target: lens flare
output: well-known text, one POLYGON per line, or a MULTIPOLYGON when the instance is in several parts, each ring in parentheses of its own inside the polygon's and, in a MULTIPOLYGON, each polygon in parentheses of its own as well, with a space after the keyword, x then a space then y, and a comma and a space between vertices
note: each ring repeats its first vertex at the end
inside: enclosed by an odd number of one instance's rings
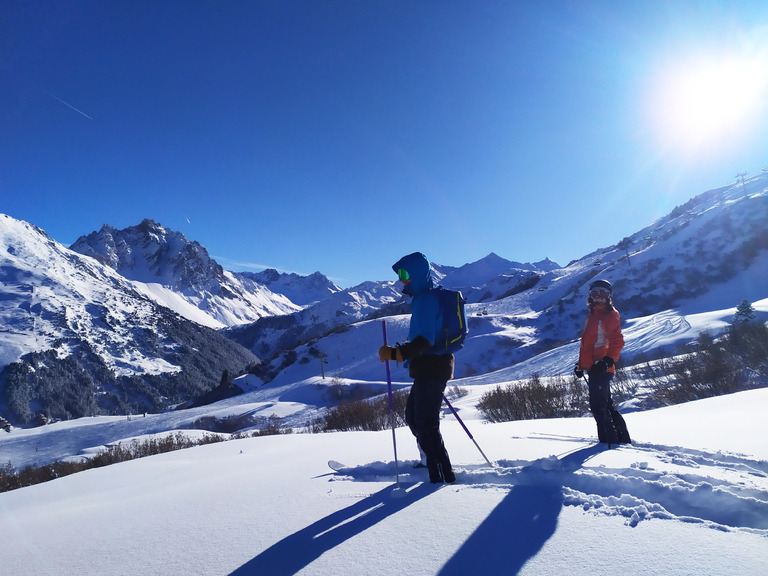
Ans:
POLYGON ((707 55, 687 59, 667 68, 657 81, 651 101, 654 129, 663 143, 682 152, 700 151, 706 149, 715 150, 729 140, 743 138, 752 130, 757 128, 760 120, 766 116, 768 101, 768 57, 763 56, 707 55))

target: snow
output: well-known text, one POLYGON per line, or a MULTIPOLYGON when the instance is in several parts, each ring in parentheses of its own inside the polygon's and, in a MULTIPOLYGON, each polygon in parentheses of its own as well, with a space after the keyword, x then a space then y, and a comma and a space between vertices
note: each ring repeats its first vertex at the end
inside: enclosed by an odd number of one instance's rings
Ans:
MULTIPOLYGON (((268 384, 249 374, 236 380, 246 393, 208 406, 159 414, 84 418, 0 434, 0 466, 10 461, 15 467, 90 457, 109 444, 174 433, 201 436, 194 426, 201 418, 237 415, 278 416, 295 434, 227 441, 92 470, 0 495, 0 574, 202 574, 340 574, 521 574, 525 575, 768 574, 768 388, 643 412, 622 408, 635 444, 610 450, 597 446, 591 417, 488 424, 475 407, 482 392, 538 373, 543 377, 569 374, 577 353, 577 338, 533 357, 513 356, 512 340, 533 344, 546 332, 546 310, 591 278, 595 267, 617 279, 652 259, 683 270, 696 245, 681 251, 685 238, 702 237, 726 254, 743 240, 686 213, 635 233, 631 262, 621 263, 622 250, 603 249, 561 269, 545 271, 538 288, 496 301, 469 304, 471 334, 458 362, 464 376, 449 383, 469 393, 452 402, 495 468, 491 469, 455 418, 448 411, 441 427, 459 479, 455 485, 437 487, 426 483, 426 471, 414 468, 418 454, 408 429, 396 430, 397 462, 394 455, 392 431, 306 434, 306 424, 327 406, 333 386, 361 386, 378 393, 387 388, 376 353, 382 337, 381 320, 362 320, 296 349, 297 359, 268 384), (336 473, 326 464, 331 458, 347 465, 336 473)), ((0 255, 15 264, 7 269, 0 296, 6 304, 0 314, 0 366, 29 350, 47 349, 64 328, 87 337, 117 371, 159 372, 175 367, 137 353, 125 324, 132 317, 151 318, 154 308, 133 293, 141 293, 209 327, 232 323, 239 310, 224 305, 215 317, 159 284, 130 282, 92 260, 70 252, 32 226, 0 215, 0 255), (86 309, 88 302, 97 306, 109 330, 104 330, 86 309), (63 327, 49 319, 55 312, 63 327)), ((742 297, 751 300, 760 321, 768 319, 765 272, 768 253, 761 251, 748 269, 673 308, 626 319, 624 360, 662 348, 678 349, 704 331, 716 334, 729 324, 742 297)), ((400 298, 393 282, 378 282, 339 292, 296 315, 296 330, 345 324, 400 298)), ((669 287, 652 274, 618 299, 636 294, 663 294, 669 287)), ((406 338, 408 315, 386 318, 390 344, 406 338)), ((455 269, 442 266, 447 280, 469 281, 473 265, 455 269)), ((407 370, 398 365, 391 370, 395 388, 408 387, 407 370)), ((518 277, 478 289, 478 299, 488 290, 505 293, 518 277)), ((274 344, 286 329, 265 330, 261 344, 274 344)), ((718 195, 694 209, 703 215, 724 200, 718 195)), ((583 303, 575 298, 559 316, 583 312, 583 303)), ((493 254, 479 268, 494 268, 493 254)))
POLYGON ((201 325, 216 329, 225 328, 226 324, 213 318, 182 295, 170 288, 157 283, 146 283, 133 281, 132 285, 138 292, 146 296, 159 304, 168 308, 180 315, 201 325))
MULTIPOLYGON (((243 575, 516 574, 529 575, 768 574, 768 421, 765 417, 768 389, 759 389, 625 416, 635 444, 608 450, 596 444, 593 420, 588 417, 489 424, 476 419, 471 396, 453 402, 479 445, 497 467, 492 470, 452 415, 446 415, 441 427, 457 473, 457 484, 436 486, 426 483, 426 470, 413 467, 419 457, 408 429, 396 429, 398 461, 395 467, 392 431, 281 435, 229 441, 131 461, 0 494, 3 574, 243 575), (344 462, 347 467, 336 473, 326 465, 330 458, 344 462)), ((100 417, 1 435, 0 458, 7 461, 9 441, 21 433, 39 446, 55 436, 88 448, 100 417)), ((111 425, 125 424, 126 438, 138 436, 153 418, 111 418, 111 425)))

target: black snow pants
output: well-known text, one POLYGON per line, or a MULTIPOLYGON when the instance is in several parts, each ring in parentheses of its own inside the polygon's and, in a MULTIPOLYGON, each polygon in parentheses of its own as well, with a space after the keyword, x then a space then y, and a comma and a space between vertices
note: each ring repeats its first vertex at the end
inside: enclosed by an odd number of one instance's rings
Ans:
POLYGON ((439 429, 441 404, 447 381, 431 378, 415 378, 406 403, 405 420, 416 439, 420 448, 426 456, 430 481, 434 483, 444 482, 453 483, 455 479, 450 460, 444 445, 442 436, 439 429))
POLYGON ((623 416, 615 408, 611 397, 610 384, 613 378, 613 373, 590 370, 589 375, 589 399, 590 409, 595 419, 597 426, 599 442, 611 444, 632 443, 623 416))

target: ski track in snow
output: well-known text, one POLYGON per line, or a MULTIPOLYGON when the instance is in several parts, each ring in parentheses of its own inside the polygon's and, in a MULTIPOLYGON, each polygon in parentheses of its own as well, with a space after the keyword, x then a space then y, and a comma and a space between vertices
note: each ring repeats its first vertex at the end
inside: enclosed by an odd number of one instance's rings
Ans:
MULTIPOLYGON (((768 462, 736 454, 707 452, 678 447, 641 443, 610 449, 586 438, 558 437, 562 441, 578 443, 583 446, 563 454, 535 460, 499 460, 493 469, 486 465, 454 466, 457 478, 454 489, 493 489, 512 490, 514 486, 560 490, 563 506, 581 507, 586 513, 624 517, 628 526, 634 527, 644 520, 659 519, 701 524, 722 531, 743 531, 768 537, 768 462), (609 467, 589 462, 607 451, 613 457, 617 451, 630 464, 623 467, 609 467)), ((426 473, 417 461, 403 461, 396 466, 394 462, 376 462, 339 469, 334 480, 368 482, 399 481, 406 486, 422 482, 426 473)), ((528 439, 532 441, 545 435, 532 434, 528 439)))

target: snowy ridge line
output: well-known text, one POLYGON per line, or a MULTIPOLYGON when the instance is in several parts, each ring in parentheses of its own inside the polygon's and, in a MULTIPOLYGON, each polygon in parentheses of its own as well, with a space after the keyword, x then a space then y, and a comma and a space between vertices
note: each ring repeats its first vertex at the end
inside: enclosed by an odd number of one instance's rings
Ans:
MULTIPOLYGON (((453 465, 457 478, 456 489, 513 489, 516 485, 561 492, 563 505, 578 507, 592 514, 623 517, 627 526, 634 527, 644 520, 661 519, 700 524, 721 531, 743 531, 768 537, 768 475, 761 471, 768 463, 722 453, 710 454, 702 451, 651 445, 625 446, 609 452, 631 457, 631 465, 624 467, 610 467, 597 463, 586 464, 607 452, 603 445, 590 445, 564 454, 533 460, 499 460, 495 470, 483 465, 453 465)), ((365 465, 342 468, 334 481, 395 482, 395 462, 373 462, 365 465)), ((399 479, 408 483, 425 482, 426 470, 416 467, 419 461, 408 461, 399 465, 399 479)))

